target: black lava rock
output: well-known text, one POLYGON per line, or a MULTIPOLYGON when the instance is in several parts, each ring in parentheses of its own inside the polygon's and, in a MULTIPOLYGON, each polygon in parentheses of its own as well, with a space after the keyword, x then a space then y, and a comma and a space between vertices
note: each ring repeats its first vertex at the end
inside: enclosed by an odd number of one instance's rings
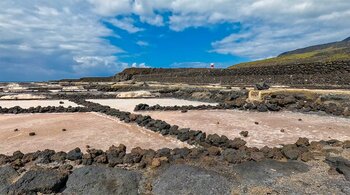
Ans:
POLYGON ((72 161, 80 159, 82 159, 83 154, 82 153, 80 149, 81 148, 76 148, 68 152, 66 157, 68 160, 72 160, 72 161))

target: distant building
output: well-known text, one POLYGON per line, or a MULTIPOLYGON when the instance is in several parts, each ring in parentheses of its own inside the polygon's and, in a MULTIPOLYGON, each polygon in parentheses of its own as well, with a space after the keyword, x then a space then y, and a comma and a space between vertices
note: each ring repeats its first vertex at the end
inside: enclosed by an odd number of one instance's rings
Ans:
POLYGON ((214 69, 215 67, 214 63, 211 63, 210 66, 211 69, 214 69))

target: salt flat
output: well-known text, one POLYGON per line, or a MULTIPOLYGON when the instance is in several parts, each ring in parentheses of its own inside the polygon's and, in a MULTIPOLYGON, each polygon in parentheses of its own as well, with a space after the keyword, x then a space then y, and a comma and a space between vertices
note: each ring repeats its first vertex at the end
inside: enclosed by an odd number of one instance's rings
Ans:
POLYGON ((66 107, 73 106, 71 107, 76 107, 80 106, 76 104, 75 103, 68 100, 0 100, 0 107, 7 108, 18 106, 22 108, 27 108, 40 106, 44 107, 49 106, 57 106, 55 107, 61 106, 66 107), (63 102, 63 104, 60 104, 60 102, 63 102))
POLYGON ((116 119, 95 113, 65 113, 55 114, 51 113, 49 114, 29 114, 7 115, 0 115, 0 154, 11 154, 17 150, 24 152, 34 152, 38 150, 51 149, 58 151, 68 151, 76 147, 80 147, 84 152, 87 144, 94 148, 106 150, 112 145, 117 145, 122 144, 126 145, 128 151, 135 147, 140 147, 144 149, 158 149, 166 147, 170 148, 183 147, 188 147, 190 146, 173 138, 165 137, 157 133, 142 128, 133 124, 127 124, 116 119), (29 132, 35 132, 36 136, 29 136, 29 132), (61 131, 64 127, 67 131, 61 131), (18 128, 18 132, 13 130, 18 128))
POLYGON ((196 130, 201 130, 211 134, 216 133, 220 135, 225 135, 230 138, 240 137, 239 133, 242 131, 249 131, 249 136, 245 139, 248 146, 262 147, 266 145, 269 146, 278 146, 281 144, 295 143, 299 137, 306 137, 312 140, 327 140, 331 139, 350 140, 350 119, 330 116, 323 116, 312 114, 307 114, 288 112, 253 112, 233 110, 205 110, 201 111, 189 111, 185 114, 178 111, 168 111, 164 112, 154 111, 139 113, 146 115, 150 115, 152 118, 164 120, 173 125, 177 125, 181 127, 187 127, 196 130), (284 132, 280 131, 284 128, 284 132))
POLYGON ((137 99, 92 99, 86 100, 93 102, 108 106, 124 111, 133 112, 135 106, 141 103, 147 104, 151 106, 158 104, 162 106, 176 106, 174 105, 180 106, 184 106, 191 105, 195 106, 202 105, 216 105, 216 103, 209 103, 197 101, 192 101, 179 99, 171 98, 139 98, 137 99))

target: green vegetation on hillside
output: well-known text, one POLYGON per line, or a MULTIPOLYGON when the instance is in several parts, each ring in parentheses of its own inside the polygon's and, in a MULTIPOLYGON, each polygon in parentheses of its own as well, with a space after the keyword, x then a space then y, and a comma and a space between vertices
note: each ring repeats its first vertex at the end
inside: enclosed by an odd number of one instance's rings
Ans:
POLYGON ((327 44, 318 46, 314 46, 293 51, 285 53, 273 58, 238 64, 230 67, 228 67, 232 69, 236 68, 249 67, 264 66, 285 65, 316 62, 324 62, 335 61, 350 60, 350 42, 345 40, 344 41, 327 44))

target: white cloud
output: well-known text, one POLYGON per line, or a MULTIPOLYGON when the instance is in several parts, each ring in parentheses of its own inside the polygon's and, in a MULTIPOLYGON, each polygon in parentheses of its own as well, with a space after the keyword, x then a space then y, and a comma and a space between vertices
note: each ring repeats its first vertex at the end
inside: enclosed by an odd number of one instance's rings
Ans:
POLYGON ((328 0, 295 0, 291 1, 285 0, 197 0, 160 0, 146 1, 138 0, 120 1, 120 3, 110 3, 113 1, 94 0, 96 7, 109 7, 108 9, 104 9, 103 14, 116 15, 127 15, 134 14, 140 17, 140 21, 155 25, 168 24, 170 29, 177 31, 181 31, 193 27, 205 27, 220 23, 238 23, 242 26, 243 30, 235 33, 213 43, 213 52, 229 54, 254 58, 260 58, 277 54, 281 52, 310 45, 340 40, 350 35, 350 4, 349 0, 336 0, 331 2, 328 0), (164 18, 158 14, 163 12, 171 13, 169 17, 165 23, 164 18), (120 11, 123 6, 123 12, 120 11), (113 9, 118 11, 109 11, 113 9), (244 39, 240 38, 245 35, 244 39))
POLYGON ((116 27, 117 27, 126 31, 130 33, 134 33, 139 32, 144 30, 144 29, 134 26, 134 20, 131 18, 124 18, 122 19, 112 19, 108 21, 110 23, 116 27))
POLYGON ((149 46, 149 43, 144 41, 137 41, 136 44, 140 46, 141 46, 145 47, 143 46, 149 46))
MULTIPOLYGON (((114 56, 124 51, 116 46, 112 45, 106 40, 100 37, 111 36, 116 36, 113 32, 104 26, 100 21, 100 17, 91 11, 91 7, 80 0, 46 1, 0 1, 0 61, 1 77, 7 74, 19 75, 24 74, 20 78, 26 78, 32 80, 46 78, 57 78, 68 75, 74 77, 85 76, 81 71, 84 64, 85 73, 93 74, 92 70, 89 73, 87 63, 94 65, 91 69, 99 69, 99 73, 107 74, 112 72, 110 68, 114 62, 114 66, 119 66, 120 64, 114 56), (107 64, 102 60, 96 59, 109 59, 107 64), (14 74, 15 69, 17 69, 17 74, 14 74), (84 58, 85 62, 81 63, 84 58)), ((114 67, 113 74, 117 71, 114 67)))
POLYGON ((273 0, 256 1, 250 0, 233 1, 227 0, 204 0, 200 1, 180 0, 175 0, 172 4, 173 15, 170 18, 170 26, 173 30, 180 31, 190 27, 210 26, 211 24, 224 23, 240 23, 243 29, 224 38, 213 43, 213 52, 247 57, 255 59, 276 55, 282 52, 311 45, 330 42, 337 41, 350 36, 350 2, 347 0, 339 0, 330 2, 326 0, 295 0, 291 1, 273 0))
MULTIPOLYGON (((118 57, 124 50, 100 37, 120 37, 105 26, 101 21, 108 21, 112 24, 130 33, 140 32, 147 29, 137 27, 144 23, 155 26, 166 26, 175 31, 182 31, 188 28, 209 27, 215 24, 225 23, 240 27, 240 31, 233 30, 231 34, 213 42, 211 52, 249 57, 255 59, 276 55, 282 52, 310 45, 340 40, 350 36, 350 5, 349 0, 289 0, 165 0, 87 0, 64 0, 56 1, 34 0, 30 1, 12 0, 1 0, 0 5, 0 61, 1 77, 21 69, 24 78, 45 74, 44 78, 59 77, 63 75, 74 76, 82 76, 81 72, 90 73, 97 71, 105 73, 115 72, 118 67, 123 68, 131 65, 121 61, 118 57)), ((138 45, 147 45, 147 40, 137 41, 138 45)), ((193 62, 193 66, 199 65, 193 62)))
POLYGON ((93 6, 94 4, 94 11, 99 14, 105 16, 112 16, 117 15, 126 14, 130 13, 132 2, 131 0, 88 0, 93 6))
POLYGON ((150 68, 150 66, 149 66, 144 63, 136 64, 138 63, 132 63, 131 67, 134 68, 150 68))

